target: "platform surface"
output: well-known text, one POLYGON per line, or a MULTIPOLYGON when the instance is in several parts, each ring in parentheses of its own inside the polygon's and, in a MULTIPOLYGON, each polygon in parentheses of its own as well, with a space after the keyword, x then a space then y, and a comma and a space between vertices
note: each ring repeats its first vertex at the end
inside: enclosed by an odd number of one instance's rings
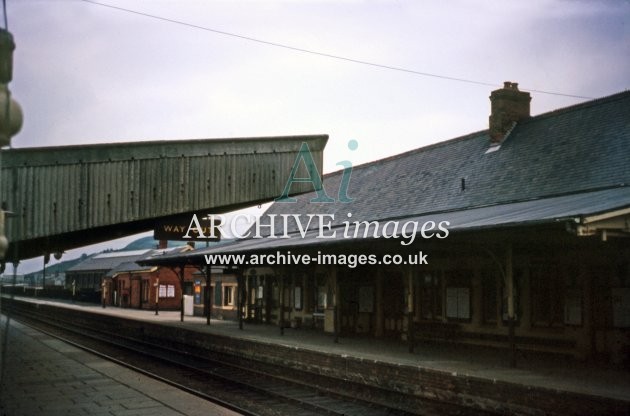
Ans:
POLYGON ((6 318, 1 316, 1 340, 6 349, 2 365, 3 375, 0 390, 0 416, 46 416, 69 415, 110 416, 200 416, 205 415, 232 416, 237 414, 200 398, 82 350, 11 320, 6 338, 6 318))
POLYGON ((413 354, 408 352, 408 346, 402 341, 378 339, 371 337, 340 337, 338 343, 334 343, 332 335, 318 331, 303 328, 297 329, 286 328, 281 336, 278 326, 261 324, 244 324, 244 330, 239 330, 237 321, 213 320, 207 326, 205 317, 185 316, 184 323, 180 322, 180 311, 160 311, 157 317, 153 311, 111 307, 103 308, 99 305, 74 303, 28 298, 18 299, 46 303, 92 312, 171 325, 202 332, 213 333, 267 343, 271 343, 378 361, 427 368, 456 374, 550 389, 617 399, 630 402, 630 370, 607 368, 556 356, 540 356, 526 352, 519 352, 517 359, 517 368, 509 368, 510 357, 508 350, 485 348, 472 346, 420 343, 413 354))

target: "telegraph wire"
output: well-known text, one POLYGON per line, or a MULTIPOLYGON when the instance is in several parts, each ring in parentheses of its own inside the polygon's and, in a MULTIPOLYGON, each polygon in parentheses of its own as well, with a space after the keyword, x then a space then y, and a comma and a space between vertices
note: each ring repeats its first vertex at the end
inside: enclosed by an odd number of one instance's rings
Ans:
MULTIPOLYGON (((180 25, 213 33, 248 41, 289 50, 358 64, 422 76, 491 87, 501 87, 498 84, 432 73, 371 62, 313 50, 298 47, 238 34, 215 29, 165 17, 155 15, 139 11, 91 0, 80 0, 80 1, 91 4, 109 8, 157 20, 180 25)), ((593 99, 593 97, 541 90, 523 88, 528 91, 543 94, 559 96, 582 99, 593 99)))

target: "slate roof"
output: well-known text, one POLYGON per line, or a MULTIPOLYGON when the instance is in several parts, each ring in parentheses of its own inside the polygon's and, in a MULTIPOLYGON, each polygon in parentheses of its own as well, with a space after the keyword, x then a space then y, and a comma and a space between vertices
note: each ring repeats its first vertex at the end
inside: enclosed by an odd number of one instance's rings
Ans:
POLYGON ((91 257, 67 270, 67 273, 80 272, 107 272, 124 263, 134 262, 152 250, 137 250, 135 251, 129 251, 104 253, 91 257))
MULTIPOLYGON (((347 193, 354 201, 350 203, 311 203, 314 192, 299 196, 296 203, 274 203, 265 214, 335 214, 334 225, 348 220, 347 212, 353 213, 350 221, 377 220, 412 217, 438 212, 461 210, 630 185, 630 90, 614 95, 532 117, 518 123, 496 152, 486 153, 490 146, 490 138, 487 130, 478 132, 377 161, 354 167, 347 193)), ((342 175, 339 171, 324 176, 324 186, 328 195, 336 199, 342 175)), ((284 225, 276 219, 276 233, 282 233, 284 225)), ((311 226, 317 225, 315 218, 311 226)))
MULTIPOLYGON (((432 221, 436 223, 443 220, 449 221, 448 230, 452 232, 521 225, 532 225, 551 222, 566 221, 574 222, 578 218, 618 209, 630 207, 630 186, 610 189, 503 204, 493 205, 469 209, 409 217, 405 220, 421 223, 432 221)), ((167 264, 175 259, 189 259, 193 262, 200 262, 204 254, 231 254, 261 252, 272 250, 293 249, 309 246, 326 246, 334 244, 346 244, 365 239, 361 231, 355 238, 353 226, 350 226, 347 238, 343 235, 345 231, 344 227, 325 229, 325 236, 336 232, 335 238, 321 238, 319 229, 311 228, 303 237, 299 234, 290 235, 290 238, 262 238, 258 239, 252 238, 234 242, 221 247, 206 248, 175 256, 166 256, 148 264, 167 264)), ((382 232, 382 223, 378 228, 382 232)))
MULTIPOLYGON (((630 90, 621 93, 532 117, 517 124, 498 150, 487 152, 491 145, 489 133, 485 130, 373 162, 354 167, 347 193, 354 200, 349 203, 312 203, 315 192, 299 195, 295 203, 274 202, 261 218, 267 223, 270 214, 301 214, 303 226, 308 221, 307 214, 334 214, 331 233, 337 226, 337 239, 318 239, 317 219, 313 218, 305 237, 247 239, 224 245, 161 258, 155 264, 184 259, 196 261, 206 253, 243 253, 306 246, 333 244, 353 241, 339 236, 343 231, 343 221, 380 221, 400 219, 419 222, 447 220, 451 223, 449 230, 457 231, 576 220, 586 216, 630 207, 630 90)), ((327 195, 336 199, 343 173, 339 171, 324 176, 324 185, 327 195)), ((275 218, 275 236, 281 236, 286 229, 280 217, 275 218)), ((292 220, 288 222, 287 233, 299 232, 292 220)))
POLYGON ((118 274, 123 273, 133 273, 150 272, 155 267, 147 266, 142 266, 138 265, 135 261, 129 261, 120 264, 115 267, 107 272, 105 276, 108 277, 114 277, 118 274))

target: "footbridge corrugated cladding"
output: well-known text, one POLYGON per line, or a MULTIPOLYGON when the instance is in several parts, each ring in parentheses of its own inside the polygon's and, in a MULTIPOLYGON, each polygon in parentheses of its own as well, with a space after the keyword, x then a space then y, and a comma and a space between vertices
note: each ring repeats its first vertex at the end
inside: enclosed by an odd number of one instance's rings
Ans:
MULTIPOLYGON (((7 219, 6 233, 10 243, 7 260, 24 259, 152 229, 156 220, 203 210, 218 213, 267 201, 281 195, 302 143, 307 143, 319 172, 322 172, 323 151, 328 139, 326 135, 303 136, 119 143, 54 147, 13 149, 2 151, 2 167, 0 179, 0 200, 13 215, 7 219)), ((292 185, 291 193, 311 191, 312 185, 307 183, 292 185)), ((312 172, 303 171, 299 174, 307 178, 312 172)))

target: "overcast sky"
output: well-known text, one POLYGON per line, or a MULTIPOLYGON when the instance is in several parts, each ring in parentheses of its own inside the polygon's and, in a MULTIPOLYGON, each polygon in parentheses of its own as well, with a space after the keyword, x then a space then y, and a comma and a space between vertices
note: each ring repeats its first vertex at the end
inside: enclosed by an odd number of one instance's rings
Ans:
MULTIPOLYGON (((194 1, 102 0, 102 3, 189 24, 195 27, 165 21, 79 0, 7 0, 8 23, 17 45, 14 57, 14 81, 9 85, 15 99, 23 106, 25 122, 21 132, 12 139, 12 147, 26 147, 144 140, 241 137, 324 133, 330 136, 325 153, 324 171, 338 170, 337 162, 350 159, 355 165, 487 128, 490 91, 508 80, 519 83, 520 89, 554 92, 584 97, 600 97, 628 89, 630 82, 630 7, 629 1, 356 1, 194 1), (203 28, 341 57, 420 72, 496 85, 482 85, 370 66, 273 46, 207 30, 203 28), (350 151, 347 144, 352 138, 358 142, 358 150, 350 151)), ((585 101, 581 98, 532 92, 532 115, 585 101)))

